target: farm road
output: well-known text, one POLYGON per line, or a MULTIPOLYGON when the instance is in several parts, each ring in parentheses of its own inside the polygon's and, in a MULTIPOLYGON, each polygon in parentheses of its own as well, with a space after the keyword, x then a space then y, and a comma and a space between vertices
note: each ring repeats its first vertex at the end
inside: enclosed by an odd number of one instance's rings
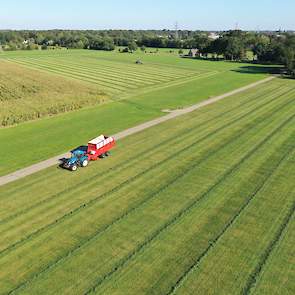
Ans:
MULTIPOLYGON (((265 79, 259 81, 237 89, 215 97, 211 98, 199 103, 183 109, 173 111, 166 115, 155 119, 125 130, 114 135, 115 139, 118 140, 139 132, 169 120, 180 116, 194 111, 203 107, 211 104, 228 97, 242 92, 257 86, 261 84, 270 81, 276 77, 272 76, 265 79)), ((66 158, 70 156, 69 153, 66 153, 49 159, 41 162, 22 169, 16 171, 10 174, 6 175, 0 177, 0 186, 4 185, 40 171, 52 166, 60 164, 60 159, 66 158)))

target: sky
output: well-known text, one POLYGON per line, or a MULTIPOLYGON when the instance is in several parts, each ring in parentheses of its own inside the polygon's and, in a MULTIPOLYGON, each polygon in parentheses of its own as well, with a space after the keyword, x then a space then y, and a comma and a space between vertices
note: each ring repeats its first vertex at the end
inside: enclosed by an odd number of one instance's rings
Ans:
POLYGON ((103 0, 48 0, 44 1, 30 0, 0 0, 0 29, 174 29, 176 21, 179 29, 200 30, 225 30, 237 28, 245 30, 295 30, 295 0, 189 0, 183 1, 169 0, 124 0, 118 1, 103 0))

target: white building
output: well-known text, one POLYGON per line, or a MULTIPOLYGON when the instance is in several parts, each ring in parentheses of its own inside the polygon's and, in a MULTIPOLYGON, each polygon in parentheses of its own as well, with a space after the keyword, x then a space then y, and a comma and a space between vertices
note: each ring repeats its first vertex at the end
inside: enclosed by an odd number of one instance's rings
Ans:
POLYGON ((215 33, 216 32, 212 32, 208 35, 209 39, 214 40, 221 38, 219 37, 221 36, 215 33))

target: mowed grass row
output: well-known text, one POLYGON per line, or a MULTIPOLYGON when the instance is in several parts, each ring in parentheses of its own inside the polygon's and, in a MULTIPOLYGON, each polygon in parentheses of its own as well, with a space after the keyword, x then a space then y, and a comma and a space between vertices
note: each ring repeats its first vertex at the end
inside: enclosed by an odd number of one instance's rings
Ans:
POLYGON ((90 82, 95 82, 104 87, 109 87, 112 92, 112 90, 125 91, 132 90, 149 85, 157 84, 172 81, 176 79, 182 79, 188 76, 192 76, 197 74, 197 72, 182 70, 171 68, 166 69, 165 66, 135 65, 116 65, 116 62, 105 62, 105 61, 84 65, 84 61, 78 63, 72 64, 72 59, 50 58, 23 58, 20 60, 14 57, 14 61, 22 64, 49 71, 71 77, 75 76, 78 78, 86 79, 90 82), (132 79, 128 78, 130 75, 132 79))
POLYGON ((24 124, 0 131, 0 156, 6 159, 2 164, 0 168, 0 176, 15 170, 43 160, 69 150, 88 141, 99 133, 111 134, 159 116, 164 114, 160 111, 166 108, 176 108, 189 105, 193 103, 201 101, 209 97, 261 79, 261 75, 255 76, 249 76, 242 74, 232 83, 236 73, 230 73, 217 76, 215 81, 213 76, 199 76, 198 80, 187 83, 182 83, 178 85, 170 85, 165 88, 160 88, 140 94, 116 103, 106 104, 102 105, 98 108, 90 108, 24 124), (18 145, 23 145, 27 147, 25 155, 18 157, 18 145))
MULTIPOLYGON (((9 218, 9 222, 4 222, 1 227, 1 235, 3 239, 1 244, 2 248, 1 254, 6 253, 17 246, 22 244, 33 237, 49 229, 50 227, 55 226, 59 223, 78 213, 87 206, 91 208, 93 206, 103 198, 110 197, 118 188, 122 189, 122 184, 120 184, 118 186, 115 190, 114 189, 101 195, 96 196, 87 192, 86 197, 73 200, 71 197, 73 193, 80 194, 86 189, 89 190, 89 183, 87 187, 83 186, 76 191, 64 192, 64 194, 59 194, 51 199, 50 202, 39 202, 37 206, 33 206, 28 210, 23 211, 22 214, 14 215, 13 218, 9 218), (26 231, 28 236, 24 239, 17 240, 19 236, 24 234, 26 231), (43 222, 48 222, 49 218, 55 220, 53 223, 47 225, 43 222), (5 248, 7 241, 10 243, 14 241, 13 244, 5 248), (32 222, 37 225, 39 226, 35 229, 36 226, 31 226, 32 222), (69 208, 75 208, 76 205, 77 207, 68 212, 69 208), (90 197, 94 198, 89 200, 90 197), (43 223, 45 227, 42 227, 43 223)), ((133 180, 137 179, 144 174, 147 174, 148 170, 137 174, 133 179, 133 180)), ((122 183, 126 184, 130 183, 130 179, 122 183)), ((107 181, 101 180, 107 184, 107 181)))
MULTIPOLYGON (((173 229, 160 236, 146 249, 137 253, 128 261, 104 279, 99 280, 90 291, 99 294, 140 294, 148 294, 152 293, 163 294, 238 294, 242 292, 250 272, 248 267, 249 263, 253 269, 257 260, 251 249, 259 245, 255 250, 260 254, 273 237, 275 228, 280 226, 283 218, 288 215, 292 198, 290 191, 284 183, 274 185, 278 173, 285 175, 285 169, 291 169, 290 161, 290 151, 294 150, 294 144, 285 149, 285 144, 292 144, 292 140, 281 142, 281 148, 273 153, 271 157, 266 157, 262 163, 256 157, 249 161, 246 170, 238 171, 220 185, 212 194, 211 198, 202 203, 188 214, 182 220, 175 224, 173 229), (224 245, 218 257, 212 258, 211 253, 215 251, 225 237, 236 239, 236 243, 224 245), (267 187, 279 196, 275 205, 271 193, 265 192, 262 197, 262 191, 267 187), (261 221, 266 232, 256 229, 256 222, 260 225, 261 221), (246 228, 235 229, 235 233, 232 232, 237 222, 246 228), (230 266, 228 259, 242 261, 230 266), (210 268, 202 267, 203 262, 207 262, 206 266, 210 264, 210 268), (269 207, 276 210, 267 211, 269 207), (257 160, 260 166, 257 170, 257 160), (272 231, 266 231, 272 226, 272 231), (282 185, 286 189, 281 191, 282 185), (180 285, 184 281, 185 285, 180 285)), ((290 182, 292 178, 288 177, 284 180, 290 182)))
POLYGON ((193 77, 201 73, 237 70, 244 67, 244 64, 215 63, 215 70, 212 66, 212 63, 204 61, 196 61, 181 59, 181 58, 161 53, 155 56, 138 54, 125 56, 119 53, 111 53, 93 52, 77 50, 70 50, 62 52, 49 52, 21 54, 4 54, 2 57, 22 63, 33 68, 39 68, 48 71, 52 71, 73 78, 77 78, 81 80, 99 84, 111 93, 115 94, 124 91, 119 84, 124 83, 128 79, 124 86, 131 90, 135 90, 141 88, 145 85, 160 85, 163 83, 177 79, 183 80, 187 77, 193 77), (147 62, 142 65, 135 65, 135 60, 139 58, 146 58, 147 62), (137 84, 134 82, 139 79, 141 83, 137 84), (96 79, 99 75, 99 80, 96 79))
MULTIPOLYGON (((250 290, 251 294, 295 294, 295 287, 293 283, 295 279, 295 260, 294 262, 295 257, 294 248, 293 246, 295 242, 295 220, 293 215, 290 220, 276 245, 275 245, 273 250, 270 254, 269 258, 262 267, 259 274, 255 278, 255 282, 250 290)), ((293 167, 294 165, 294 159, 293 161, 293 167)))
MULTIPOLYGON (((231 294, 236 293, 249 294, 251 289, 255 284, 256 280, 274 247, 276 243, 280 238, 283 231, 294 216, 294 195, 295 191, 292 182, 295 176, 294 170, 295 150, 293 132, 293 141, 292 152, 286 155, 280 168, 271 178, 269 182, 262 187, 257 196, 251 203, 236 222, 232 223, 230 227, 202 259, 197 260, 184 276, 178 282, 175 294, 193 294, 196 290, 203 294, 213 293, 214 294, 231 294)), ((276 291, 272 289, 268 294, 291 294, 293 282, 288 280, 288 273, 283 275, 284 269, 290 268, 290 261, 284 261, 280 266, 282 271, 281 280, 275 287, 276 291)), ((294 247, 291 243, 285 246, 289 251, 294 247)), ((272 278, 269 278, 268 284, 273 284, 272 278)), ((279 152, 275 155, 279 158, 279 152)), ((292 259, 292 255, 287 257, 292 259)))
MULTIPOLYGON (((8 202, 15 199, 13 199, 13 194, 10 190, 9 195, 9 199, 7 198, 3 198, 3 202, 5 202, 7 206, 7 202, 8 202)), ((15 210, 17 210, 17 206, 18 208, 20 204, 16 204, 15 207, 10 207, 10 208, 14 213, 14 217, 15 215, 15 210)), ((18 193, 18 189, 13 186, 14 188, 14 192, 18 193)), ((186 137, 191 136, 191 134, 187 132, 186 137)), ((181 137, 177 139, 181 142, 182 138, 181 137)), ((23 187, 21 188, 22 192, 24 192, 24 188, 23 187)), ((7 211, 3 211, 5 215, 6 213, 7 215, 7 211)), ((222 113, 221 115, 223 116, 227 114, 222 113)), ((251 109, 247 111, 249 112, 248 113, 252 111, 251 109)), ((145 156, 150 157, 150 155, 148 154, 145 156)), ((216 122, 216 124, 219 124, 219 122, 216 122)), ((3 220, 1 220, 1 223, 3 223, 3 220)), ((151 154, 154 152, 152 151, 150 154, 151 154)), ((165 146, 162 148, 165 149, 165 146)), ((212 118, 210 121, 213 120, 212 118)), ((115 167, 118 168, 118 166, 115 167)), ((134 164, 133 162, 132 165, 134 164)), ((91 182, 90 185, 92 184, 91 182)), ((265 106, 264 104, 263 106, 265 106)), ((142 160, 141 158, 140 160, 142 160)), ((37 189, 39 189, 38 187, 37 189)), ((20 207, 22 207, 21 205, 20 207)), ((247 115, 247 112, 246 113, 247 115)), ((219 129, 220 131, 220 128, 219 129)), ((206 130, 205 131, 206 133, 206 130)), ((29 186, 28 187, 29 189, 29 186)), ((39 202, 39 199, 38 200, 39 202)), ((3 204, 4 206, 4 203, 3 204)), ((23 210, 22 211, 23 213, 23 210)), ((5 216, 4 217, 5 219, 5 216)))
MULTIPOLYGON (((79 243, 84 243, 82 249, 86 253, 98 243, 102 243, 101 238, 106 239, 112 233, 119 231, 118 227, 127 227, 135 231, 136 235, 130 235, 131 240, 126 249, 118 249, 121 258, 129 251, 147 236, 152 233, 176 213, 181 210, 191 201, 195 201, 195 196, 191 195, 189 199, 179 194, 175 195, 181 198, 178 203, 170 203, 174 207, 167 211, 162 221, 158 224, 153 222, 147 232, 130 227, 130 219, 141 216, 143 212, 154 212, 147 207, 156 205, 152 202, 160 202, 164 203, 171 194, 167 190, 179 190, 184 187, 182 181, 186 180, 201 186, 190 190, 190 193, 203 192, 228 170, 228 162, 233 156, 237 161, 238 166, 243 164, 242 155, 248 152, 263 135, 274 128, 290 111, 290 98, 280 98, 276 100, 272 97, 269 102, 265 99, 265 108, 254 110, 249 109, 246 117, 246 112, 232 118, 234 122, 222 131, 198 144, 186 139, 178 147, 178 151, 181 151, 180 146, 186 149, 170 160, 165 162, 149 173, 144 174, 135 181, 128 184, 120 190, 114 192, 112 197, 102 199, 99 203, 79 209, 78 213, 70 214, 59 224, 50 227, 44 232, 40 232, 17 246, 15 250, 12 249, 1 257, 5 277, 4 281, 11 285, 16 285, 15 277, 20 282, 24 282, 30 278, 37 278, 39 271, 46 270, 46 266, 51 265, 49 269, 53 270, 57 265, 57 261, 63 260, 68 257, 72 259, 78 256, 79 243), (15 257, 23 257, 13 267, 7 262, 14 261, 15 257), (31 255, 33 248, 41 252, 33 252, 40 258, 36 262, 31 255), (45 248, 56 258, 42 255, 45 248), (99 238, 90 238, 97 230, 101 232, 99 238), (32 262, 29 272, 26 267, 28 260, 32 262), (162 181, 150 177, 150 174, 159 176, 162 181), (150 196, 146 194, 149 188, 154 188, 150 196), (175 174, 171 175, 171 167, 175 167, 175 174), (14 279, 8 277, 14 272, 14 279), (59 238, 64 237, 65 245, 59 238), (59 239, 52 239, 53 235, 59 239), (212 171, 209 167, 215 167, 212 171), (118 216, 121 211, 122 217, 118 216), (69 229, 72 229, 68 236, 69 229), (139 206, 137 210, 134 206, 139 206)), ((116 263, 116 259, 105 265, 106 272, 116 263)), ((154 161, 159 161, 160 154, 163 158, 164 149, 155 155, 154 161)), ((68 196, 67 198, 83 195, 83 191, 68 196)), ((146 134, 142 134, 142 146, 146 141, 146 134)), ((148 218, 142 225, 149 226, 148 218)), ((53 186, 48 181, 47 187, 53 186)), ((147 162, 143 161, 142 165, 146 166, 147 162)), ((159 215, 150 214, 153 218, 159 215)), ((264 101, 260 100, 257 106, 264 101)), ((91 285, 86 280, 85 284, 91 285)), ((169 131, 173 134, 173 129, 169 131)), ((126 175, 126 170, 122 174, 126 175)), ((119 234, 118 238, 123 238, 119 234)))
MULTIPOLYGON (((2 224, 13 217, 17 216, 20 212, 24 212, 33 206, 40 204, 53 196, 58 197, 60 193, 67 192, 73 192, 78 187, 85 190, 92 186, 98 175, 103 178, 98 178, 104 181, 110 177, 116 176, 122 169, 130 168, 139 163, 145 158, 149 158, 160 151, 167 151, 166 144, 173 145, 177 142, 181 144, 184 139, 188 138, 192 138, 192 135, 196 136, 196 126, 199 135, 208 137, 207 130, 208 126, 214 133, 225 128, 229 124, 221 120, 227 119, 229 123, 236 119, 248 114, 258 107, 257 99, 263 107, 270 102, 269 99, 276 100, 290 91, 289 87, 283 87, 279 88, 274 85, 268 85, 267 89, 260 89, 254 94, 245 95, 238 100, 234 98, 230 99, 231 109, 221 102, 218 109, 210 107, 199 110, 197 119, 195 116, 187 116, 186 121, 180 120, 174 128, 174 134, 164 133, 162 126, 159 126, 161 136, 158 136, 151 141, 147 142, 143 140, 133 140, 122 146, 128 147, 130 153, 126 153, 121 148, 117 157, 121 160, 112 165, 113 158, 107 163, 108 170, 104 171, 105 168, 102 162, 98 164, 101 169, 97 170, 96 166, 90 166, 90 170, 94 173, 91 178, 84 179, 72 174, 69 180, 71 182, 66 184, 62 178, 63 185, 61 191, 58 185, 46 191, 42 192, 42 197, 37 194, 43 186, 43 182, 49 175, 47 174, 36 177, 31 177, 32 181, 21 182, 17 182, 0 189, 0 193, 3 189, 3 195, 0 199, 0 223, 2 224), (19 199, 19 191, 25 193, 29 191, 33 194, 30 199, 30 204, 25 198, 19 199), (271 91, 272 95, 265 101, 262 101, 266 91, 271 91), (140 148, 142 144, 146 145, 144 149, 140 148), (74 177, 74 185, 71 183, 74 177), (214 126, 218 126, 217 130, 214 126)), ((57 184, 61 171, 51 170, 51 175, 55 174, 57 184)), ((149 136, 155 132, 146 130, 146 132, 149 136)), ((69 177, 68 173, 64 173, 64 176, 69 177)), ((175 149, 170 148, 171 152, 175 149)))
MULTIPOLYGON (((56 263, 45 272, 44 277, 37 275, 37 281, 27 285, 29 292, 40 292, 44 288, 49 287, 48 283, 54 279, 56 288, 51 289, 52 293, 61 292, 73 292, 73 290, 84 293, 91 280, 95 285, 88 290, 96 290, 99 285, 116 271, 123 265, 127 263, 131 258, 145 248, 156 238, 161 234, 165 233, 180 218, 197 205, 200 200, 208 198, 212 189, 213 189, 223 182, 225 178, 241 166, 245 161, 249 157, 258 149, 262 146, 271 138, 282 131, 286 134, 283 127, 290 124, 290 117, 256 145, 252 146, 256 139, 254 137, 242 151, 239 149, 241 142, 229 146, 232 147, 222 151, 211 158, 211 166, 209 160, 191 170, 172 184, 156 194, 156 198, 154 198, 149 201, 108 228, 82 247, 78 247, 76 251, 69 253, 65 258, 56 263), (238 156, 237 161, 232 166, 228 167, 228 162, 231 158, 227 151, 234 157, 238 156), (76 268, 79 264, 79 272, 75 278, 71 274, 71 270, 76 268), (79 279, 82 273, 88 278, 83 278, 79 279), (212 169, 213 161, 215 169, 212 169), (62 282, 58 279, 63 277, 62 282), (97 253, 96 249, 100 249, 97 253), (206 178, 205 175, 211 179, 206 178)), ((276 136, 269 144, 273 145, 276 141, 281 145, 287 146, 285 140, 281 143, 276 136)), ((74 224, 72 222, 72 227, 69 223, 67 228, 73 228, 74 224)), ((158 274, 153 271, 153 274, 158 278, 158 274)), ((21 293, 26 293, 22 288, 21 293)), ((261 154, 265 155, 265 151, 261 154)))
POLYGON ((47 62, 42 59, 41 64, 38 60, 34 62, 30 61, 16 61, 23 65, 27 65, 33 67, 31 68, 36 68, 45 70, 61 74, 70 75, 71 77, 76 76, 77 78, 88 79, 89 82, 95 82, 100 83, 104 86, 108 86, 122 91, 125 90, 130 90, 135 89, 141 85, 145 85, 146 83, 142 81, 138 81, 134 79, 128 79, 123 78, 118 81, 118 77, 120 74, 120 72, 106 74, 101 72, 94 71, 88 70, 90 69, 85 70, 79 66, 63 65, 57 62, 47 62))
MULTIPOLYGON (((137 69, 130 68, 125 65, 125 68, 112 68, 107 64, 102 67, 99 65, 93 66, 93 63, 88 65, 84 60, 83 64, 67 60, 66 62, 62 61, 58 63, 54 62, 51 60, 44 65, 44 60, 42 59, 40 70, 46 66, 46 70, 56 71, 56 69, 65 69, 67 74, 72 74, 68 70, 76 71, 79 70, 79 73, 83 73, 88 75, 89 77, 89 82, 93 82, 96 80, 90 80, 95 77, 99 76, 99 81, 104 80, 104 83, 108 83, 112 82, 115 84, 122 84, 126 86, 126 82, 131 89, 133 85, 134 89, 145 86, 153 86, 157 84, 158 86, 164 83, 166 86, 170 82, 175 81, 184 82, 190 79, 198 78, 205 75, 205 74, 217 72, 218 71, 192 71, 188 73, 182 73, 181 71, 175 76, 169 71, 162 74, 157 69, 149 68, 142 68, 145 70, 139 73, 137 69)), ((31 67, 38 66, 36 62, 31 67)), ((30 65, 27 61, 24 65, 30 65)))
MULTIPOLYGON (((72 200, 71 195, 74 193, 80 193, 86 190, 89 191, 89 182, 86 187, 83 185, 78 187, 78 191, 70 190, 60 196, 60 194, 52 198, 54 202, 40 202, 35 206, 31 207, 32 210, 23 211, 22 213, 29 213, 27 214, 18 214, 18 216, 14 215, 13 218, 9 218, 11 222, 2 221, 1 232, 1 236, 3 237, 2 246, 6 239, 11 242, 13 235, 15 238, 16 234, 15 231, 24 233, 25 229, 34 230, 34 227, 31 227, 31 223, 34 218, 39 219, 42 215, 42 219, 38 225, 41 226, 43 222, 45 215, 52 217, 55 221, 58 216, 57 214, 61 214, 63 212, 60 210, 68 210, 69 205, 73 206, 82 202, 81 197, 77 200, 72 200), (60 209, 60 205, 57 206, 56 202, 62 206, 60 209), (69 202, 68 206, 66 206, 66 202, 69 202), (12 228, 11 224, 13 223, 14 229, 12 228), (51 213, 50 210, 55 210, 51 213), (56 216, 52 216, 53 213, 56 216), (29 223, 26 221, 30 220, 29 223)), ((102 197, 100 196, 90 201, 84 200, 85 203, 81 205, 78 209, 84 208, 86 203, 88 205, 93 203, 93 200, 96 201, 102 197)), ((143 172, 145 174, 149 171, 147 169, 137 175, 142 176, 143 172)), ((99 180, 105 183, 104 178, 99 180)), ((88 198, 93 195, 86 194, 88 198)), ((182 145, 184 141, 182 139, 181 143, 182 145)), ((94 184, 95 183, 90 183, 90 186, 94 184)), ((127 182, 131 181, 128 178, 127 182)), ((70 214, 66 214, 67 217, 70 214)), ((144 161, 142 159, 141 163, 144 161)), ((156 167, 159 165, 157 163, 156 167)), ((139 168, 135 166, 137 169, 139 168)), ((240 118, 237 119, 240 120, 240 118)), ((174 156, 174 154, 171 155, 174 156)), ((149 160, 149 158, 146 159, 149 160)))
MULTIPOLYGON (((7 202, 12 204, 15 207, 10 207, 10 209, 14 214, 1 221, 1 226, 2 246, 6 239, 11 242, 12 238, 15 234, 15 230, 21 231, 23 233, 25 228, 35 229, 31 227, 31 223, 34 218, 40 218, 41 215, 44 220, 44 215, 55 214, 54 219, 58 218, 57 214, 61 214, 68 208, 65 202, 70 202, 71 206, 82 204, 81 196, 78 200, 73 200, 70 196, 74 193, 79 194, 84 191, 87 191, 84 202, 88 203, 87 198, 94 197, 91 188, 94 184, 102 181, 108 185, 108 178, 112 176, 111 185, 119 174, 119 181, 122 181, 122 177, 118 172, 118 168, 114 173, 105 177, 100 177, 99 180, 94 177, 83 182, 83 184, 76 184, 74 188, 68 189, 51 197, 49 201, 46 198, 44 201, 40 201, 40 197, 37 198, 37 204, 33 204, 26 210, 19 203, 14 203, 13 194, 9 193, 9 199, 2 200, 9 206, 7 202), (19 209, 16 208, 22 208, 21 214, 14 213, 19 209), (49 211, 53 207, 55 211, 53 213, 49 211), (62 209, 55 203, 62 204, 62 209), (14 224, 15 229, 13 231, 12 224, 14 224)), ((157 149, 143 156, 136 162, 128 166, 124 165, 122 171, 128 169, 140 174, 149 172, 147 168, 151 161, 150 156, 157 151, 157 153, 162 152, 167 158, 167 153, 163 153, 167 148, 167 141, 165 146, 163 144, 162 149, 157 149), (143 166, 144 160, 148 163, 143 166), (144 170, 138 170, 144 168, 144 170)), ((209 139, 205 129, 201 134, 202 138, 192 138, 192 131, 187 134, 183 134, 177 138, 178 143, 173 145, 173 149, 168 150, 171 154, 168 158, 174 157, 178 152, 180 147, 187 142, 188 145, 196 142, 200 143, 205 133, 205 139, 209 139)), ((220 122, 214 122, 218 128, 212 133, 216 136, 216 131, 220 131, 234 122, 240 121, 246 116, 253 112, 254 106, 248 110, 246 109, 242 117, 240 113, 228 122, 226 117, 225 127, 220 125, 220 122)), ((261 106, 255 105, 255 109, 265 107, 261 110, 264 112, 268 109, 265 102, 261 106)), ((271 104, 271 111, 272 113, 274 108, 271 104)), ((275 105, 276 109, 281 109, 281 106, 277 107, 275 105)), ((170 140, 169 145, 174 144, 170 140)), ((38 225, 42 225, 42 220, 38 225)), ((160 163, 156 162, 156 166, 160 163)), ((191 128, 197 128, 195 126, 191 128)))
POLYGON ((91 76, 81 73, 76 69, 72 71, 67 71, 60 69, 55 68, 57 67, 52 66, 51 68, 37 64, 33 66, 29 63, 24 63, 23 61, 19 62, 16 62, 22 65, 26 65, 31 67, 29 68, 45 70, 52 73, 56 74, 63 75, 70 78, 78 79, 85 82, 95 83, 99 85, 99 87, 100 87, 105 90, 107 88, 110 94, 121 93, 127 90, 128 90, 128 86, 126 84, 127 87, 120 86, 113 83, 101 81, 99 78, 100 77, 96 78, 92 75, 91 76))
MULTIPOLYGON (((101 177, 102 172, 100 170, 91 177, 86 180, 75 180, 75 184, 60 191, 59 190, 59 181, 61 187, 64 188, 65 186, 64 180, 61 181, 57 176, 55 180, 56 185, 54 188, 53 192, 47 190, 43 193, 43 185, 42 179, 37 178, 33 183, 30 182, 20 187, 13 183, 12 190, 4 190, 3 196, 5 193, 6 197, 2 197, 0 201, 1 206, 1 219, 0 224, 6 223, 4 227, 12 234, 14 232, 10 225, 12 221, 16 227, 15 219, 18 217, 19 229, 25 230, 24 229, 28 220, 32 219, 34 215, 38 217, 38 212, 42 214, 42 210, 48 210, 54 201, 65 202, 67 197, 70 196, 71 204, 81 204, 82 200, 78 199, 73 202, 71 196, 86 191, 88 192, 84 197, 84 202, 91 200, 99 198, 101 195, 95 196, 98 192, 95 185, 102 182, 108 187, 109 177, 113 180, 122 169, 127 169, 141 162, 143 156, 149 157, 154 153, 161 152, 160 146, 164 144, 171 143, 171 140, 167 139, 160 143, 152 141, 155 146, 151 147, 146 146, 147 150, 137 156, 135 154, 137 148, 134 146, 134 157, 131 159, 126 159, 126 154, 118 155, 122 161, 122 165, 117 164, 106 173, 101 177), (29 204, 25 198, 19 198, 19 190, 25 195, 28 191, 32 197, 29 204), (18 197, 18 202, 15 201, 18 197), (41 190, 42 195, 39 194, 41 190)), ((183 138, 184 133, 186 137, 191 137, 193 132, 191 129, 186 130, 180 129, 179 136, 177 140, 181 142, 183 138)), ((221 107, 219 116, 229 116, 226 112, 223 113, 221 107)), ((1 227, 2 230, 3 242, 7 233, 3 232, 3 227, 1 227)), ((205 126, 206 122, 202 125, 197 122, 199 128, 203 128, 205 126)), ((208 123, 218 119, 214 117, 209 119, 208 123)), ((251 102, 251 100, 248 100, 243 104, 244 108, 248 102, 251 102)), ((115 181, 111 181, 111 185, 115 185, 115 181)), ((186 126, 189 127, 188 122, 186 119, 186 126)), ((252 97, 253 101, 258 97, 252 97)), ((206 111, 205 113, 206 117, 209 115, 206 111)), ((215 125, 218 126, 219 122, 218 120, 215 125)), ((190 125, 190 129, 196 126, 190 125)), ((130 149, 130 144, 128 144, 128 149, 130 149)), ((118 180, 122 181, 124 179, 120 178, 118 180)), ((165 145, 162 150, 166 149, 165 145)), ((251 108, 248 112, 252 112, 251 108)), ((30 229, 30 223, 28 225, 30 229)))
MULTIPOLYGON (((207 71, 207 68, 217 68, 211 63, 204 63, 203 61, 195 60, 192 64, 192 60, 179 58, 179 55, 168 55, 162 52, 158 54, 143 54, 140 52, 133 54, 121 54, 116 51, 112 52, 83 50, 70 50, 66 51, 56 51, 12 52, 1 52, 0 57, 7 58, 25 58, 29 57, 36 58, 48 58, 52 57, 62 59, 76 59, 81 58, 90 63, 103 63, 110 65, 110 62, 117 66, 124 66, 124 64, 133 67, 138 66, 134 64, 137 59, 141 59, 146 65, 157 66, 161 67, 163 65, 166 67, 174 68, 176 67, 181 70, 195 70, 197 64, 197 67, 207 71)), ((218 69, 223 70, 229 70, 239 67, 235 64, 227 63, 222 62, 218 64, 218 69)))
MULTIPOLYGON (((192 77, 199 73, 209 72, 238 70, 247 67, 243 64, 217 63, 187 60, 181 58, 161 53, 158 55, 125 55, 119 53, 95 52, 79 50, 70 50, 61 52, 37 52, 17 53, 9 53, 1 54, 0 57, 28 64, 32 63, 33 68, 45 66, 49 70, 55 71, 62 66, 67 68, 69 77, 74 77, 69 67, 73 67, 75 73, 79 67, 80 70, 77 74, 82 74, 80 71, 87 71, 90 76, 99 76, 103 83, 109 83, 113 81, 113 84, 124 82, 127 78, 132 76, 133 80, 145 78, 144 83, 151 83, 151 81, 158 83, 167 81, 167 79, 182 79, 186 77, 192 77), (146 58, 147 62, 140 66, 135 65, 135 60, 141 57, 146 58), (92 75, 88 72, 92 70, 92 75)), ((84 81, 88 79, 83 75, 78 77, 84 81)), ((125 86, 135 82, 129 79, 125 86)), ((116 85, 113 85, 112 90, 116 91, 116 85)), ((258 74, 260 67, 257 65, 258 74)), ((122 89, 117 89, 117 91, 122 91, 122 89)))
MULTIPOLYGON (((108 103, 95 107, 91 107, 61 115, 61 114, 26 124, 21 124, 12 128, 0 129, 0 157, 6 159, 0 167, 0 176, 70 150, 101 133, 110 135, 164 114, 161 110, 181 108, 259 80, 266 76, 264 72, 258 72, 261 67, 257 66, 257 74, 236 72, 247 65, 242 64, 210 62, 187 60, 172 55, 162 54, 144 56, 144 65, 135 65, 135 60, 141 56, 137 54, 122 54, 115 52, 110 53, 81 50, 70 50, 68 51, 60 51, 4 53, 0 54, 0 59, 10 59, 27 64, 18 67, 24 70, 32 70, 36 74, 44 74, 36 67, 43 66, 42 71, 57 78, 64 76, 64 79, 73 83, 79 79, 81 84, 86 84, 92 87, 100 84, 99 80, 103 79, 102 83, 107 83, 102 88, 111 96, 108 103), (26 146, 26 153, 20 158, 18 154, 18 145, 26 146), (58 72, 54 73, 50 70, 58 71, 59 65, 64 73, 58 72)), ((38 105, 28 109, 38 115, 38 105)), ((20 109, 28 106, 24 104, 19 104, 20 109)), ((60 108, 68 111, 74 108, 60 108)), ((54 96, 50 98, 54 101, 54 96)))
MULTIPOLYGON (((118 72, 118 70, 125 72, 133 76, 137 77, 142 75, 151 77, 150 73, 157 74, 161 78, 168 78, 166 77, 178 78, 200 72, 205 71, 207 72, 207 70, 200 70, 196 67, 192 67, 189 70, 177 67, 172 64, 170 65, 165 65, 148 63, 143 66, 136 65, 134 62, 128 64, 114 61, 112 64, 109 60, 106 61, 98 57, 97 59, 84 57, 83 62, 79 61, 73 56, 67 56, 69 57, 58 58, 63 64, 78 65, 84 68, 93 69, 104 72, 108 71, 113 72, 113 71, 118 72)), ((29 57, 25 60, 39 60, 51 62, 56 62, 56 59, 54 57, 36 58, 29 58, 29 57)))
MULTIPOLYGON (((42 56, 37 54, 29 55, 30 54, 15 56, 12 55, 4 57, 16 59, 33 60, 50 60, 54 62, 56 60, 79 63, 81 65, 85 65, 97 68, 101 67, 105 67, 109 69, 119 69, 129 71, 133 70, 137 73, 145 73, 145 67, 138 66, 135 62, 136 60, 136 55, 130 55, 128 62, 123 62, 115 57, 121 56, 116 53, 111 53, 110 58, 106 59, 98 53, 96 56, 89 56, 88 53, 80 52, 79 55, 84 59, 82 64, 77 58, 77 51, 68 51, 70 52, 66 55, 47 54, 42 56)), ((189 68, 178 67, 175 62, 176 58, 174 57, 170 60, 170 64, 165 64, 148 62, 143 64, 152 72, 157 73, 161 76, 162 74, 166 76, 168 71, 177 78, 181 73, 188 74, 198 71, 196 67, 191 65, 189 68)))

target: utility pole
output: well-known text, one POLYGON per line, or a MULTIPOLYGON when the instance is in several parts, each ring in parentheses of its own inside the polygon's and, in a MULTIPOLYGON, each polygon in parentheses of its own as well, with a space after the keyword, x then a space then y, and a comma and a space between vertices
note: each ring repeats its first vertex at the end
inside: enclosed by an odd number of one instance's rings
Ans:
POLYGON ((260 27, 258 25, 256 28, 256 33, 260 33, 260 27))
POLYGON ((179 38, 179 26, 177 20, 175 23, 175 39, 178 40, 179 38))

